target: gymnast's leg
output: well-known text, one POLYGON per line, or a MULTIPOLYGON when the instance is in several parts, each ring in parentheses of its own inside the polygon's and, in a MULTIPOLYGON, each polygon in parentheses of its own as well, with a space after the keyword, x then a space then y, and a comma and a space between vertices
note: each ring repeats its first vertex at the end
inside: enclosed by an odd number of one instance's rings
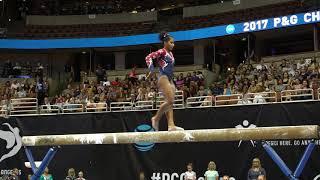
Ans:
POLYGON ((159 128, 159 122, 163 114, 166 113, 166 115, 168 123, 168 130, 170 131, 179 130, 183 130, 182 128, 175 126, 173 117, 173 113, 174 93, 174 89, 172 88, 172 84, 169 80, 167 76, 164 75, 160 77, 158 83, 159 88, 162 92, 165 99, 165 102, 162 104, 154 117, 152 117, 152 125, 155 130, 158 130, 159 128))

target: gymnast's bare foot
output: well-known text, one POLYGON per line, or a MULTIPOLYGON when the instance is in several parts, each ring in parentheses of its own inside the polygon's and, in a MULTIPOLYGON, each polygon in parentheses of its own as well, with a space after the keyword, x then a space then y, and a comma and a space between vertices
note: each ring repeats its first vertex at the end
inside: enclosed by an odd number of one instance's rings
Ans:
POLYGON ((168 131, 184 131, 184 129, 180 127, 176 126, 169 126, 168 129, 168 131))
POLYGON ((159 119, 156 119, 156 117, 154 115, 151 119, 152 123, 152 127, 153 127, 155 131, 159 131, 159 119))

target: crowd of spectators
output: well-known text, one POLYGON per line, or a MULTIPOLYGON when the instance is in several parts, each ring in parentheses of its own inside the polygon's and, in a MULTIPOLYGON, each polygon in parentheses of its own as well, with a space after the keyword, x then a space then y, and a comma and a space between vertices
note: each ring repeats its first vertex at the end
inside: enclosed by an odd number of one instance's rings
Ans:
MULTIPOLYGON (((201 71, 197 71, 185 74, 181 73, 175 75, 173 79, 177 89, 183 92, 184 99, 190 97, 209 96, 214 97, 218 95, 227 95, 241 94, 245 97, 247 93, 280 92, 286 90, 300 90, 302 94, 304 89, 313 89, 316 94, 319 85, 318 81, 320 70, 319 63, 310 59, 302 60, 297 63, 285 59, 281 62, 261 63, 255 65, 243 63, 236 67, 229 67, 223 78, 209 86, 205 86, 205 80, 201 71)), ((130 102, 155 100, 155 96, 158 91, 156 75, 147 79, 144 75, 137 75, 134 68, 123 79, 119 78, 109 81, 105 70, 99 65, 96 71, 97 81, 85 79, 79 84, 69 84, 66 89, 59 94, 49 98, 47 94, 48 86, 48 82, 35 74, 37 81, 29 79, 19 82, 15 80, 11 82, 7 81, 0 89, 2 106, 8 104, 10 98, 38 97, 38 105, 57 105, 59 106, 67 104, 83 104, 94 109, 97 103, 106 104, 113 102, 130 102)), ((10 77, 9 72, 15 68, 5 68, 9 66, 10 62, 6 62, 3 72, 4 77, 10 77)), ((41 72, 41 63, 38 67, 41 72)), ((257 102, 265 102, 261 96, 262 101, 257 102)))
POLYGON ((42 77, 44 74, 45 69, 43 65, 39 62, 35 66, 28 61, 24 63, 14 62, 16 63, 9 61, 11 60, 7 60, 2 66, 2 71, 1 78, 29 78, 34 77, 32 78, 38 77, 42 77))
MULTIPOLYGON (((46 104, 62 105, 63 104, 85 104, 90 107, 92 104, 99 103, 105 103, 109 104, 112 102, 129 102, 144 101, 153 100, 155 96, 158 91, 157 84, 157 77, 155 76, 148 78, 148 79, 144 76, 137 76, 134 69, 122 79, 116 77, 113 81, 108 81, 105 74, 105 70, 101 69, 101 67, 97 68, 96 73, 98 81, 88 80, 84 80, 84 82, 72 87, 71 83, 68 86, 61 94, 51 98, 50 99, 46 98, 45 101, 46 104)), ((185 98, 195 96, 202 95, 204 90, 204 78, 201 72, 193 72, 193 76, 190 72, 185 76, 181 73, 178 77, 174 77, 175 82, 178 90, 184 91, 185 98)))
MULTIPOLYGON (((315 93, 319 86, 319 78, 320 68, 319 63, 314 60, 308 59, 304 59, 297 63, 284 59, 279 63, 274 62, 270 63, 260 63, 255 66, 251 64, 244 64, 242 63, 238 66, 229 68, 226 74, 226 78, 221 81, 213 83, 210 88, 214 96, 219 95, 224 95, 241 94, 245 95, 249 93, 274 92, 279 93, 285 90, 301 90, 299 93, 303 94, 305 89, 313 89, 315 93)), ((292 95, 297 92, 287 92, 292 95)))

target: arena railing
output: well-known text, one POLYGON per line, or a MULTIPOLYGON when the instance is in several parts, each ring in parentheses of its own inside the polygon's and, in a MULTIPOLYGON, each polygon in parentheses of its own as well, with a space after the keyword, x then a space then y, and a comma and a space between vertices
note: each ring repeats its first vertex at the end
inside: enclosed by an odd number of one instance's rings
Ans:
POLYGON ((85 111, 88 112, 106 112, 108 111, 108 107, 107 103, 88 103, 85 107, 85 111))
MULTIPOLYGON (((184 108, 184 98, 183 91, 176 91, 175 94, 174 105, 174 109, 179 108, 184 108)), ((161 92, 157 93, 156 94, 155 102, 156 104, 156 109, 159 109, 160 105, 164 102, 164 98, 161 92)))
POLYGON ((212 104, 213 100, 212 96, 200 96, 198 97, 191 97, 187 98, 186 103, 186 108, 199 108, 208 107, 212 107, 213 103, 212 104))
POLYGON ((0 105, 1 110, 0 108, 0 116, 7 116, 8 114, 8 110, 7 105, 2 105, 1 107, 0 105))
POLYGON ((62 113, 73 113, 82 112, 84 111, 84 107, 83 104, 63 104, 62 107, 62 113))
POLYGON ((154 108, 154 101, 137 101, 135 104, 135 109, 138 110, 153 110, 154 108))
POLYGON ((39 112, 41 113, 39 114, 58 114, 62 112, 62 110, 61 106, 57 105, 41 105, 40 108, 39 112))
POLYGON ((11 115, 22 114, 22 113, 29 114, 37 114, 38 112, 38 102, 37 98, 21 98, 17 99, 11 99, 10 102, 9 114, 11 115))
POLYGON ((287 90, 281 91, 281 102, 290 102, 303 101, 307 101, 314 100, 314 96, 313 89, 299 89, 295 90, 287 90))
POLYGON ((224 106, 233 105, 237 105, 239 101, 241 101, 243 99, 243 95, 241 94, 234 94, 230 95, 219 95, 215 97, 215 106, 224 106))
MULTIPOLYGON (((110 107, 105 103, 91 103, 86 105, 82 104, 44 105, 38 106, 37 98, 31 98, 11 99, 7 105, 0 106, 0 115, 6 116, 7 115, 28 115, 51 114, 67 113, 96 112, 109 112, 139 110, 152 110, 157 109, 164 100, 163 96, 159 93, 155 96, 155 101, 151 100, 147 101, 137 101, 136 103, 130 102, 114 102, 110 103, 110 107)), ((215 103, 213 103, 213 97, 211 96, 189 97, 184 105, 183 91, 177 91, 175 99, 175 109, 182 108, 196 108, 229 106, 253 104, 267 103, 276 103, 277 101, 277 92, 249 93, 245 95, 240 94, 226 95, 222 95, 214 97, 215 103)), ((312 89, 300 89, 298 90, 286 90, 279 93, 281 101, 278 101, 278 103, 308 101, 315 100, 312 89)), ((316 92, 320 97, 320 88, 316 92)))
POLYGON ((133 110, 134 104, 131 102, 113 102, 111 103, 110 104, 110 111, 124 111, 133 110))
POLYGON ((277 102, 277 93, 275 92, 262 92, 258 93, 247 93, 247 100, 250 100, 253 104, 266 103, 270 103, 277 102))

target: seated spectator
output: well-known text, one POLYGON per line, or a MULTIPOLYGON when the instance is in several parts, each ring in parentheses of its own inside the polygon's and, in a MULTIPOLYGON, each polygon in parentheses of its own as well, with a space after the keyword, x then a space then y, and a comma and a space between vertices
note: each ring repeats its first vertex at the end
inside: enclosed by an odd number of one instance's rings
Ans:
POLYGON ((82 171, 79 171, 78 176, 79 177, 75 180, 86 180, 84 177, 84 175, 82 171))
POLYGON ((28 95, 27 94, 24 88, 23 87, 19 87, 17 91, 16 92, 16 96, 19 98, 24 98, 28 95))
POLYGON ((252 80, 248 90, 249 93, 252 93, 256 92, 256 81, 254 80, 252 80))
POLYGON ((114 81, 111 82, 111 85, 114 86, 118 87, 121 86, 121 83, 118 77, 116 77, 114 81))
POLYGON ((53 176, 50 174, 49 173, 49 169, 46 167, 43 174, 41 175, 40 180, 53 180, 53 176))
POLYGON ((98 64, 96 72, 97 80, 97 82, 103 81, 106 74, 106 72, 102 67, 100 64, 98 64))
POLYGON ((206 96, 206 92, 205 91, 204 86, 200 86, 198 92, 197 91, 197 96, 206 96))
POLYGON ((20 84, 16 81, 18 80, 14 80, 12 84, 11 85, 11 89, 16 90, 20 87, 20 84))
POLYGON ((262 103, 266 103, 266 101, 263 95, 259 93, 264 92, 263 86, 259 85, 258 85, 255 92, 256 94, 254 96, 253 103, 256 104, 262 103))
POLYGON ((286 72, 284 72, 283 75, 283 80, 282 80, 284 85, 287 85, 291 83, 291 79, 289 78, 289 74, 286 72))
POLYGON ((278 82, 276 86, 275 85, 275 90, 276 92, 280 92, 284 90, 285 90, 286 87, 283 83, 282 79, 280 79, 282 78, 278 79, 278 82))
POLYGON ((232 95, 233 93, 233 88, 232 88, 230 83, 228 83, 228 84, 224 86, 224 90, 223 95, 232 95))
POLYGON ((137 81, 138 80, 137 77, 136 71, 136 67, 135 65, 129 73, 129 80, 133 83, 137 81))
POLYGON ((177 79, 176 83, 177 89, 182 90, 182 88, 184 84, 184 78, 182 73, 181 72, 177 79))
POLYGON ((66 178, 64 179, 67 180, 76 180, 75 173, 75 169, 74 168, 70 168, 68 171, 68 174, 66 178))
POLYGON ((223 94, 224 90, 225 89, 221 88, 221 84, 219 83, 213 83, 211 86, 211 92, 212 92, 214 96, 221 95, 223 94))

